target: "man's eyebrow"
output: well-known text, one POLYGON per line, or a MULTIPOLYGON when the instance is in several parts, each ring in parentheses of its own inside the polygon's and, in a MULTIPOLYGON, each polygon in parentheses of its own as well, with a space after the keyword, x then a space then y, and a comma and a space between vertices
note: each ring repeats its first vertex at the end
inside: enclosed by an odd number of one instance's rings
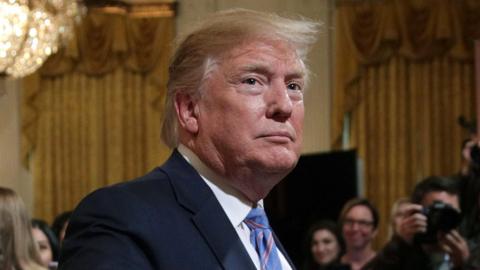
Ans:
MULTIPOLYGON (((263 64, 247 64, 240 68, 241 71, 246 72, 251 72, 261 74, 269 75, 273 75, 274 71, 267 65, 263 64)), ((305 77, 305 71, 301 69, 297 69, 290 72, 284 76, 288 79, 306 78, 305 77)))
POLYGON ((247 64, 241 67, 240 70, 246 72, 250 72, 262 74, 270 75, 274 73, 269 66, 262 64, 257 64, 253 63, 255 64, 247 64))

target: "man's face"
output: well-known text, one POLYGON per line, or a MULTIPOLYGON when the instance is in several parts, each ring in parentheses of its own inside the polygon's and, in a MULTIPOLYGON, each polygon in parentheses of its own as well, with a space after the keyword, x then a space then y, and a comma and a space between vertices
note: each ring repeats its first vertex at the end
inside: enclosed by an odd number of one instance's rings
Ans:
MULTIPOLYGON (((253 173, 259 177, 263 174, 279 175, 275 182, 280 180, 295 166, 301 151, 304 110, 303 96, 305 71, 303 63, 298 59, 294 50, 287 44, 280 42, 263 42, 255 41, 240 45, 219 59, 213 70, 209 73, 203 87, 202 96, 197 104, 199 129, 196 143, 214 170, 230 179, 236 179, 239 175, 253 173)), ((236 185, 250 185, 247 183, 236 183, 236 185)), ((272 185, 272 183, 264 183, 265 186, 272 185)))
POLYGON ((433 191, 425 194, 422 199, 421 203, 424 207, 428 207, 434 203, 434 201, 439 201, 444 203, 449 204, 457 210, 460 211, 460 209, 458 195, 448 193, 444 191, 433 191))
POLYGON ((370 243, 376 234, 376 230, 374 226, 373 216, 369 208, 363 205, 358 205, 353 207, 348 211, 343 219, 343 224, 342 226, 343 234, 347 248, 348 249, 360 249, 365 247, 370 244, 370 243))

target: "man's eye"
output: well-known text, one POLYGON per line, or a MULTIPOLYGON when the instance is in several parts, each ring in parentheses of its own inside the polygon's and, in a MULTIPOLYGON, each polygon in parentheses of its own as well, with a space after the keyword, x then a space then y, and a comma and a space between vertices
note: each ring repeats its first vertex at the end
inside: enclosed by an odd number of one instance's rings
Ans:
POLYGON ((302 88, 299 84, 295 83, 289 83, 287 86, 288 89, 291 90, 295 90, 299 91, 303 89, 302 88))
POLYGON ((256 79, 252 78, 249 78, 242 81, 242 83, 245 83, 251 85, 255 85, 258 81, 256 79))

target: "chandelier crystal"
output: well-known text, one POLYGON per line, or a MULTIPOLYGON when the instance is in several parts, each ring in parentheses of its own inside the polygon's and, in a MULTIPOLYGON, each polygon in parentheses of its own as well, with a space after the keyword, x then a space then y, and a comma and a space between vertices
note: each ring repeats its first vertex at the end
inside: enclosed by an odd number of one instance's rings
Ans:
POLYGON ((0 0, 0 75, 16 78, 23 77, 32 73, 40 67, 47 58, 58 50, 73 34, 73 27, 78 14, 78 6, 76 0, 0 0))

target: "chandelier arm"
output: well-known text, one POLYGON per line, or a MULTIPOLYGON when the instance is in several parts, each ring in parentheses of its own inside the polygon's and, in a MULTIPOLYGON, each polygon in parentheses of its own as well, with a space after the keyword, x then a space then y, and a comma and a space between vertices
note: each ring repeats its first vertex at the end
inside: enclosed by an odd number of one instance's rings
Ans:
MULTIPOLYGON (((6 66, 5 71, 8 70, 9 67, 13 66, 16 62, 17 57, 19 57, 23 51, 25 47, 26 42, 29 36, 29 31, 31 23, 31 21, 32 20, 28 19, 26 25, 25 24, 26 33, 23 37, 23 40, 20 45, 19 49, 18 49, 16 54, 12 57, 11 56, 11 60, 6 66)), ((29 14, 31 10, 30 7, 30 0, 28 6, 29 10, 29 14)))
POLYGON ((20 78, 32 73, 40 67, 50 55, 56 53, 58 48, 66 44, 72 33, 69 32, 75 23, 80 21, 79 4, 76 0, 12 0, 7 3, 1 2, 5 0, 0 0, 0 3, 7 12, 0 14, 1 31, 0 35, 2 43, 0 43, 0 76, 5 77, 20 78))

